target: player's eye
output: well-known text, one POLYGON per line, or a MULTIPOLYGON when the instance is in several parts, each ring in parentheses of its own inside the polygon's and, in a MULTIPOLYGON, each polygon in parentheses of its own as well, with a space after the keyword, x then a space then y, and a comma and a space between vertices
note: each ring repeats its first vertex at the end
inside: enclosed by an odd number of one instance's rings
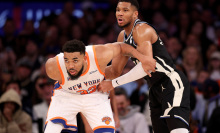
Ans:
POLYGON ((66 60, 64 61, 67 63, 70 61, 66 60))

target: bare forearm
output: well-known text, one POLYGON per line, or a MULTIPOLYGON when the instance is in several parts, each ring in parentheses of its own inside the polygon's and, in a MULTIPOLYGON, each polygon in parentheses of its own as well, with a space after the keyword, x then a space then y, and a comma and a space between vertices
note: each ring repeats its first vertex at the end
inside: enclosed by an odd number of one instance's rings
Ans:
POLYGON ((125 56, 127 56, 137 58, 141 63, 143 59, 144 57, 145 59, 145 55, 142 54, 136 50, 136 49, 129 45, 128 44, 120 43, 121 53, 125 56))
POLYGON ((109 79, 113 79, 121 75, 119 74, 121 73, 116 73, 118 72, 114 71, 112 65, 108 66, 107 66, 105 70, 105 73, 106 77, 104 78, 109 79))

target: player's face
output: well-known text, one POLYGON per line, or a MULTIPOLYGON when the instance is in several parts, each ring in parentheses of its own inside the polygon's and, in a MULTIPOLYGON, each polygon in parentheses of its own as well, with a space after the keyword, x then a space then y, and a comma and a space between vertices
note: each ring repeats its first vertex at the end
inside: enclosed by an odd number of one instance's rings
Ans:
POLYGON ((128 101, 124 95, 116 95, 115 97, 118 111, 119 115, 123 116, 126 115, 127 110, 127 106, 128 107, 130 102, 128 101))
POLYGON ((80 54, 80 52, 74 52, 72 53, 64 52, 64 59, 67 70, 67 72, 71 79, 74 80, 80 77, 84 69, 84 63, 86 60, 86 56, 84 54, 80 54))
POLYGON ((132 21, 133 23, 134 19, 137 19, 138 12, 135 8, 135 7, 130 4, 132 3, 124 2, 119 2, 116 8, 116 16, 118 24, 119 27, 124 28, 128 27, 131 23, 132 21))

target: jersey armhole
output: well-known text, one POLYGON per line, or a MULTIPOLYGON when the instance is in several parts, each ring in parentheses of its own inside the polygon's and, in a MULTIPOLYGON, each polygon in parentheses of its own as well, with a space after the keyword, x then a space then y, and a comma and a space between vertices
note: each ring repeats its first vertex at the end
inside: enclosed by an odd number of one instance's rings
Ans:
POLYGON ((93 46, 94 57, 96 65, 100 73, 105 76, 105 73, 101 71, 100 67, 99 66, 98 61, 96 55, 95 46, 93 44, 92 48, 93 46))
POLYGON ((61 68, 59 61, 59 57, 57 55, 56 57, 57 65, 59 69, 60 75, 61 73, 62 80, 62 84, 61 84, 62 86, 65 82, 64 75, 61 68))

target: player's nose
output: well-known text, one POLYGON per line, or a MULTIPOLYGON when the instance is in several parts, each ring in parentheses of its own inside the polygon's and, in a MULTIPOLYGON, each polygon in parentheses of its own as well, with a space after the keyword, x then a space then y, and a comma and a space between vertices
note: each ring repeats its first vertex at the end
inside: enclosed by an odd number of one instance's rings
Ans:
POLYGON ((70 68, 75 68, 75 67, 74 63, 69 63, 69 68, 72 69, 70 68))

